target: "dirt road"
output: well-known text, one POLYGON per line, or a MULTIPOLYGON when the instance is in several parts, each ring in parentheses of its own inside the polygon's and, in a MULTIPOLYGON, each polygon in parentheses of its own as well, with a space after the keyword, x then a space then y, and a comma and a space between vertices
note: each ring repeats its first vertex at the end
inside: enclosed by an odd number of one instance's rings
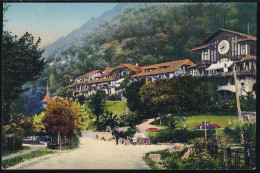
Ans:
POLYGON ((95 140, 90 137, 92 136, 88 134, 80 140, 80 144, 79 148, 73 150, 67 151, 62 151, 55 154, 50 155, 40 158, 25 162, 13 167, 8 169, 149 169, 149 168, 142 159, 142 157, 146 152, 159 150, 164 149, 170 147, 166 145, 146 145, 142 146, 138 145, 134 146, 132 145, 126 146, 122 144, 116 145, 115 143, 106 141, 95 140))

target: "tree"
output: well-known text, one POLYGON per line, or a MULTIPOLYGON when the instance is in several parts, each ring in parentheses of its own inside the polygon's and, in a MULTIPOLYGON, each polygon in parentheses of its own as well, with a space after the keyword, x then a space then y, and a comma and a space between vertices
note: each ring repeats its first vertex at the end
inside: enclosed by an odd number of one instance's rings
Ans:
POLYGON ((97 90, 96 93, 90 96, 90 108, 92 111, 95 116, 96 114, 96 120, 98 131, 99 129, 99 117, 103 114, 104 110, 105 102, 105 92, 101 90, 97 90))
POLYGON ((143 107, 139 93, 141 88, 145 83, 145 81, 143 80, 139 81, 132 82, 129 86, 126 87, 124 95, 127 99, 127 106, 132 112, 136 111, 140 113, 144 112, 143 111, 143 107))
POLYGON ((112 64, 111 63, 112 58, 114 55, 116 51, 115 47, 113 46, 111 46, 107 48, 104 52, 105 53, 104 58, 105 60, 108 64, 108 66, 112 64))
POLYGON ((65 99, 57 98, 48 103, 48 104, 44 112, 44 114, 41 120, 45 129, 48 134, 53 135, 57 135, 59 131, 61 133, 60 134, 64 136, 68 135, 72 135, 76 133, 77 130, 80 126, 81 119, 80 112, 80 108, 78 105, 71 101, 65 99))
POLYGON ((34 45, 34 37, 28 33, 24 34, 21 38, 17 39, 17 36, 13 36, 4 30, 3 35, 3 92, 3 120, 4 124, 8 124, 10 119, 9 110, 10 112, 10 106, 13 101, 20 96, 20 94, 24 91, 21 86, 27 82, 32 81, 37 79, 40 73, 44 68, 44 59, 40 59, 43 52, 43 50, 38 50, 38 46, 40 42, 40 37, 34 45))

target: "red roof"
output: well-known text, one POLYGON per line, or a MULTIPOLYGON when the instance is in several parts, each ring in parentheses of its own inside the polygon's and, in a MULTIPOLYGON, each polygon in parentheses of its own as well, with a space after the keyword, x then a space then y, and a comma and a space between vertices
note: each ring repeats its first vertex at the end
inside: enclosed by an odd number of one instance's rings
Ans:
MULTIPOLYGON (((195 65, 195 64, 188 59, 184 59, 182 60, 175 61, 169 62, 168 62, 169 67, 168 67, 164 69, 158 69, 148 72, 144 72, 138 73, 130 77, 133 78, 137 77, 146 76, 155 75, 165 73, 173 72, 183 65, 188 65, 186 66, 195 65)), ((158 65, 157 63, 156 65, 158 65)), ((153 64, 152 66, 154 66, 153 64)), ((147 67, 146 65, 145 67, 147 67)))
POLYGON ((47 91, 45 98, 41 101, 44 102, 50 102, 51 100, 51 98, 48 92, 47 91))
POLYGON ((92 71, 83 75, 76 78, 76 79, 85 78, 89 77, 100 71, 101 70, 95 70, 93 71, 92 71))
POLYGON ((124 68, 128 68, 133 71, 136 71, 141 72, 142 70, 140 66, 129 64, 121 64, 119 65, 112 70, 112 71, 117 69, 124 68))
POLYGON ((106 74, 104 73, 109 73, 115 68, 110 67, 106 67, 103 73, 106 74))

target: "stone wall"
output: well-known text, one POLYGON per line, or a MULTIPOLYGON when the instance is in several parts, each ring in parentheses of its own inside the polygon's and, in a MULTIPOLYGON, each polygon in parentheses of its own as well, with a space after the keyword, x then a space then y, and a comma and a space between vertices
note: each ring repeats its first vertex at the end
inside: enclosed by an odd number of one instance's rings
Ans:
POLYGON ((242 113, 241 113, 243 121, 256 122, 256 112, 250 112, 242 111, 242 113))
POLYGON ((93 138, 96 139, 100 139, 98 140, 105 139, 106 141, 111 140, 112 136, 113 137, 111 132, 94 132, 94 134, 93 138))

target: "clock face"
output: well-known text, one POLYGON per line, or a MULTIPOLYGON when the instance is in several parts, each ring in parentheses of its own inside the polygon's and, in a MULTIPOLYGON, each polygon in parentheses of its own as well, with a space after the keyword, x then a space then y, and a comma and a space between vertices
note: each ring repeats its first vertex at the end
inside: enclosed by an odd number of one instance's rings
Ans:
POLYGON ((228 41, 226 40, 222 40, 218 45, 218 52, 221 54, 225 54, 229 51, 230 45, 228 41))

